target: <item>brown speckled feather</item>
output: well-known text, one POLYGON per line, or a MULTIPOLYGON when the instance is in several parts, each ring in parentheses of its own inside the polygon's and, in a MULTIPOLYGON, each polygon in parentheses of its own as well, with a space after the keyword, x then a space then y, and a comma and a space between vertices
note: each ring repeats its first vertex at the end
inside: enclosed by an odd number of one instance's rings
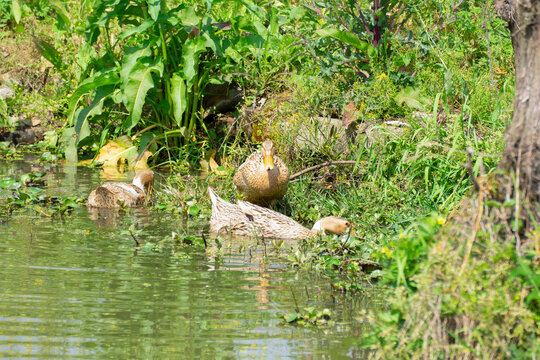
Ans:
POLYGON ((233 179, 233 183, 237 187, 238 191, 244 194, 246 200, 252 203, 267 205, 276 200, 280 200, 286 193, 290 174, 289 170, 283 161, 277 156, 273 156, 274 164, 274 168, 268 172, 263 165, 264 158, 261 152, 251 154, 239 168, 233 179))
POLYGON ((114 207, 119 207, 122 202, 124 206, 131 207, 142 205, 146 198, 144 191, 132 184, 124 183, 108 183, 100 186, 90 193, 88 200, 88 206, 97 207, 105 207, 109 208, 114 207))
MULTIPOLYGON (((294 220, 273 210, 243 201, 240 201, 238 205, 229 203, 217 196, 213 189, 209 188, 208 189, 212 203, 212 213, 210 223, 210 231, 214 233, 231 233, 237 235, 250 236, 255 235, 259 237, 282 239, 295 239, 312 238, 317 236, 318 232, 306 228, 294 220)), ((347 229, 351 224, 344 219, 333 217, 329 217, 333 223, 335 221, 345 224, 347 229)))
POLYGON ((132 207, 143 205, 146 200, 147 196, 146 192, 150 191, 153 186, 154 179, 154 175, 152 171, 147 169, 138 171, 132 183, 106 183, 98 187, 90 193, 87 203, 88 207, 105 208, 111 208, 123 206, 132 207))

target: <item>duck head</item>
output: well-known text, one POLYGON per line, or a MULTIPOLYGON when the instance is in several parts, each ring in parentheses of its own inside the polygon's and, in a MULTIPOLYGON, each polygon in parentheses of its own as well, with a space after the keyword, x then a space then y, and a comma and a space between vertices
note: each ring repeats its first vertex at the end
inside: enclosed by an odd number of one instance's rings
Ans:
POLYGON ((326 217, 319 220, 315 223, 312 229, 313 231, 326 233, 326 232, 335 234, 342 235, 350 231, 351 227, 351 223, 346 219, 339 217, 333 216, 329 216, 331 217, 326 217))
POLYGON ((275 168, 274 167, 274 162, 273 157, 275 154, 275 149, 273 144, 272 141, 268 140, 264 142, 263 141, 261 152, 263 156, 264 168, 266 171, 270 171, 275 168))
POLYGON ((150 192, 153 187, 154 183, 154 174, 152 170, 146 169, 142 169, 144 170, 138 170, 133 180, 133 184, 141 189, 147 194, 150 192))

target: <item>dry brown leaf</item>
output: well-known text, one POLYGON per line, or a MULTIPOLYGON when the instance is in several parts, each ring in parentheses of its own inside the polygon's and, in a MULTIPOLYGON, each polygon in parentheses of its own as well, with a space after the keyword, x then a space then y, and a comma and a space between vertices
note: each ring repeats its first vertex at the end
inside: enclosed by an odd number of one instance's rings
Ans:
POLYGON ((360 114, 359 113, 355 106, 354 102, 352 100, 350 103, 345 106, 343 110, 342 121, 344 128, 348 128, 350 124, 358 118, 360 114))

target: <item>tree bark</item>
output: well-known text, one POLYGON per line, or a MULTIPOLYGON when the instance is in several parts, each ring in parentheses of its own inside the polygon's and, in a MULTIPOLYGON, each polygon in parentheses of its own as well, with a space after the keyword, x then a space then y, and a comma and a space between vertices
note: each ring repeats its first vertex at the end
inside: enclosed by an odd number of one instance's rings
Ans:
POLYGON ((518 197, 534 202, 540 202, 540 1, 534 0, 496 0, 495 5, 500 17, 508 22, 511 33, 515 59, 516 83, 513 119, 507 130, 505 138, 506 147, 498 168, 509 174, 515 174, 515 181, 508 177, 505 181, 500 178, 502 184, 506 184, 504 191, 504 197, 518 197), (519 188, 520 194, 516 193, 515 188, 519 188))

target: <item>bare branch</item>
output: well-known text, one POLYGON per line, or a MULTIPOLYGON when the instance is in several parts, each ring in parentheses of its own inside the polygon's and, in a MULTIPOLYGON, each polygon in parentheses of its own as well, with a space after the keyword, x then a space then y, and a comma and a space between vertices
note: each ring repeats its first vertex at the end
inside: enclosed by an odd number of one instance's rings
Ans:
POLYGON ((359 162, 352 160, 344 160, 340 161, 328 161, 305 169, 289 177, 289 180, 292 180, 308 172, 316 170, 320 168, 333 165, 346 164, 356 165, 359 162))

